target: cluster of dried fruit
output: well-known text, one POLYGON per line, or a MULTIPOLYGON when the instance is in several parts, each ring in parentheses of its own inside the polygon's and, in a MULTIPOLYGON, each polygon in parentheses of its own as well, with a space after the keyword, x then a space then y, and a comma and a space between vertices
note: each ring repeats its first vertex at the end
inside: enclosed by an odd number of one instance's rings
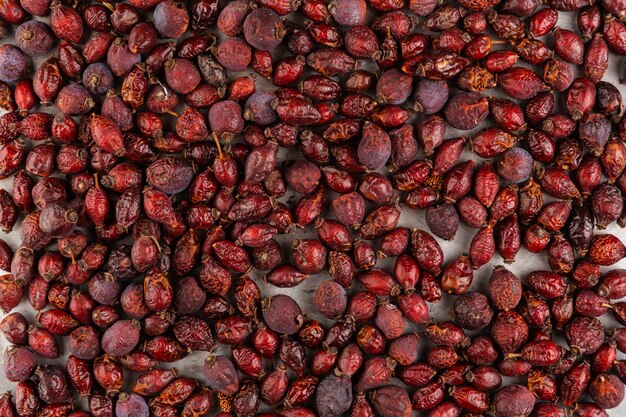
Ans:
POLYGON ((14 25, 14 44, 0 44, 0 180, 14 175, 11 192, 0 189, 0 227, 8 233, 20 218, 21 246, 15 250, 0 239, 0 269, 12 272, 0 277, 0 308, 9 313, 25 296, 37 314, 35 325, 17 311, 4 316, 0 329, 11 345, 4 354, 4 376, 18 386, 0 398, 0 415, 27 417, 202 417, 219 406, 223 416, 336 417, 409 417, 415 409, 432 417, 483 416, 491 411, 498 417, 602 417, 623 401, 626 364, 617 354, 626 351, 626 328, 605 329, 597 318, 610 312, 622 326, 626 319, 626 269, 599 270, 626 257, 626 246, 613 234, 594 232, 613 223, 626 224, 626 119, 620 90, 602 79, 609 69, 609 52, 626 55, 625 0, 458 0, 456 4, 429 0, 265 0, 234 0, 220 6, 218 0, 98 2, 59 0, 1 0, 0 37, 14 25), (504 266, 493 269, 486 294, 471 290, 474 272, 498 255, 512 263, 522 246, 532 253, 546 252, 550 271, 533 271, 521 280, 504 266), (266 271, 264 282, 279 288, 295 287, 313 274, 328 273, 313 295, 317 312, 304 312, 293 298, 281 294, 264 298, 250 270, 266 271), (476 230, 467 254, 446 262, 438 239, 453 239, 461 222, 476 230), (208 352, 202 382, 157 365, 181 360, 194 350, 208 352), (424 210, 429 232, 398 227, 402 207, 424 210), (445 292, 455 296, 450 321, 432 322, 428 303, 438 303, 445 292), (315 229, 317 238, 292 239, 290 250, 276 240, 297 227, 315 229), (62 356, 58 338, 65 336, 70 354, 64 369, 38 361, 62 356), (556 26, 560 12, 577 12, 578 32, 556 26), (250 67, 276 87, 257 92, 256 74, 231 76, 250 67), (446 125, 465 131, 485 127, 468 137, 447 138, 446 125), (73 395, 88 396, 89 412, 74 410, 73 395), (302 158, 280 162, 279 149, 300 150, 302 158), (392 272, 377 267, 377 258, 395 258, 392 272), (365 62, 379 67, 380 75, 355 67, 365 62), (119 392, 130 373, 135 372, 130 392, 119 392), (483 163, 460 157, 467 146, 483 163), (497 88, 509 98, 489 97, 484 92, 497 88), (217 355, 218 343, 229 347, 231 355, 217 355), (555 112, 555 92, 559 92, 564 106, 555 112), (502 377, 518 377, 518 384, 503 384, 502 377), (426 341, 429 345, 423 357, 418 346, 426 341), (409 333, 409 322, 424 332, 409 333), (567 345, 552 339, 561 332, 567 345), (33 56, 44 61, 33 69, 33 56), (543 193, 555 199, 544 204, 543 193))

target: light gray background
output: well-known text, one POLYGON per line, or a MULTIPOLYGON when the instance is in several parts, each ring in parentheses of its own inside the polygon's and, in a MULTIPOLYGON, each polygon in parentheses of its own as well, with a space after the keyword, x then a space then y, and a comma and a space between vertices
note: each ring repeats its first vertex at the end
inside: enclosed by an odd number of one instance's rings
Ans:
MULTIPOLYGON (((329 278, 325 273, 312 276, 297 287, 289 289, 279 289, 263 282, 259 270, 251 273, 261 289, 264 298, 277 293, 288 294, 297 300, 305 312, 319 320, 327 327, 331 321, 318 317, 313 304, 314 292, 319 284, 329 278)), ((514 263, 505 266, 523 279, 527 273, 536 270, 548 269, 546 254, 532 254, 522 248, 514 263)), ((472 238, 477 230, 461 224, 455 239, 449 242, 438 239, 445 253, 445 264, 467 251, 472 238)), ((196 377, 202 381, 202 366, 207 352, 194 352, 183 360, 172 364, 163 364, 162 367, 176 367, 181 375, 196 377)), ((399 226, 429 230, 424 221, 424 213, 404 206, 399 226)), ((624 58, 611 54, 609 70, 604 80, 615 84, 626 99, 626 86, 619 84, 619 80, 624 58)), ((503 264, 502 258, 496 254, 490 263, 474 272, 473 289, 484 289, 493 266, 503 264)), ((445 296, 439 304, 430 304, 432 317, 436 320, 449 319, 448 313, 455 297, 445 296)), ((315 231, 310 227, 303 230, 299 229, 292 235, 278 237, 285 251, 285 260, 289 261, 289 245, 292 239, 298 237, 316 237, 315 231)), ((8 242, 15 251, 20 245, 19 231, 21 219, 10 234, 0 233, 0 237, 8 242)), ((559 12, 559 26, 567 28, 575 28, 576 12, 559 12)), ((53 361, 39 358, 39 363, 50 363, 64 367, 64 359, 68 353, 64 338, 57 338, 62 347, 63 357, 53 361)), ((15 310, 22 312, 32 324, 35 314, 26 300, 15 310)), ((612 224, 605 230, 598 233, 613 233, 626 242, 626 230, 612 224)), ((460 132, 448 125, 445 138, 452 138, 462 135, 470 136, 474 131, 460 132)), ((626 401, 619 408, 608 410, 610 417, 619 417, 626 416, 626 401)), ((287 153, 281 149, 281 161, 302 157, 296 149, 287 153)), ((14 384, 5 379, 4 375, 0 375, 0 391, 13 390, 14 384)), ((270 90, 274 88, 265 80, 257 76, 257 91, 270 90)), ((608 328, 621 327, 609 314, 601 318, 608 328)), ((383 261, 379 260, 377 267, 382 267, 388 270, 393 266, 394 259, 388 259, 383 261)), ((0 187, 11 190, 12 178, 0 180, 0 187)), ((473 159, 480 160, 466 148, 461 160, 473 159)), ((626 268, 626 259, 609 268, 601 268, 605 271, 615 268, 626 268)), ((549 34, 541 39, 553 48, 553 36, 549 34)), ((0 351, 4 352, 8 344, 4 338, 0 336, 0 351)), ((135 377, 127 375, 124 389, 129 389, 129 381, 135 377)), ((294 201, 297 197, 288 195, 280 201, 294 201)), ((491 89, 484 94, 500 95, 497 89, 491 89)), ((221 346, 218 352, 228 354, 229 349, 221 346)), ((411 325, 407 329, 420 330, 421 326, 411 325)), ((360 62, 363 68, 375 69, 366 63, 360 62)), ((11 37, 0 42, 1 43, 11 42, 11 37)), ((414 116, 410 122, 414 124, 418 116, 414 116)), ((40 20, 48 22, 49 19, 36 17, 40 20)), ((517 381, 525 385, 525 378, 517 381)), ((266 370, 270 370, 270 364, 266 364, 266 370)), ((51 106, 45 111, 54 111, 51 106)), ((234 78, 243 74, 233 74, 234 78)), ((355 288, 360 286, 355 280, 355 288)), ((37 59, 36 64, 44 60, 37 59)), ((500 45, 493 49, 501 49, 500 45)), ((623 360, 625 355, 619 354, 623 360)), ((130 373, 125 369, 125 375, 130 373)), ((394 378, 394 383, 400 382, 394 378)), ((521 62, 517 65, 526 65, 521 62)), ((549 201, 550 197, 543 200, 549 201)))

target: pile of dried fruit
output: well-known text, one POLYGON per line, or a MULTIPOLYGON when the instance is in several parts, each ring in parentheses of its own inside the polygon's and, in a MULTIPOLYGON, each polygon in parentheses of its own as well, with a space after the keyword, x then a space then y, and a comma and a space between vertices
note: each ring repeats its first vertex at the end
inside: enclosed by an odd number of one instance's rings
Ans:
POLYGON ((626 328, 605 328, 598 317, 609 314, 626 326, 626 269, 602 269, 626 257, 626 246, 612 233, 595 233, 613 223, 626 224, 626 120, 620 91, 602 78, 626 51, 626 0, 459 0, 455 3, 432 0, 249 0, 130 1, 4 0, 0 2, 0 37, 13 36, 0 46, 0 180, 14 175, 11 191, 0 190, 0 227, 8 233, 20 218, 21 247, 15 249, 0 239, 0 286, 0 308, 9 313, 25 297, 37 314, 34 323, 15 311, 2 318, 0 330, 11 345, 4 354, 3 371, 16 390, 0 397, 1 417, 200 417, 210 415, 305 417, 410 417, 414 409, 433 417, 481 416, 491 413, 498 417, 600 417, 623 401, 626 364, 617 354, 626 351, 626 328), (483 272, 486 292, 472 291, 474 273, 497 255, 512 263, 522 247, 535 254, 546 253, 549 267, 520 277, 502 266, 483 272), (296 287, 307 279, 320 280, 312 299, 317 311, 306 311, 289 295, 260 293, 265 286, 296 287), (461 222, 476 230, 466 254, 446 261, 438 239, 453 239, 461 222), (192 350, 208 352, 201 381, 162 365, 185 359, 192 350), (423 209, 429 231, 398 227, 402 210, 423 209), (438 303, 446 292, 454 300, 449 321, 431 321, 428 303, 438 303), (577 17, 577 31, 555 26, 565 13, 577 17), (63 356, 62 340, 70 351, 64 369, 46 362, 63 356), (391 258, 392 270, 377 267, 377 258, 391 258), (89 411, 76 411, 78 396, 85 396, 89 411), (468 134, 451 138, 449 125, 468 134), (292 233, 305 227, 318 238, 292 233))

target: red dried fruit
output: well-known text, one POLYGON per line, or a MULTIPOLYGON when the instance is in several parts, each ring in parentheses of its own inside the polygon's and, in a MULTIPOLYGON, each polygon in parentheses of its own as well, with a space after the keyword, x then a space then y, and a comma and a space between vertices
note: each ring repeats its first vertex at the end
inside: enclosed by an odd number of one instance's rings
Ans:
POLYGON ((486 327, 490 322, 493 315, 493 311, 490 306, 487 297, 480 293, 476 292, 470 292, 462 295, 456 299, 452 309, 453 320, 462 327, 469 330, 474 330, 486 327))
POLYGON ((615 236, 611 234, 606 234, 602 235, 595 235, 591 240, 589 251, 589 257, 594 263, 605 266, 614 264, 625 256, 626 256, 626 248, 620 240, 615 236))
POLYGON ((375 391, 372 397, 372 405, 381 417, 409 417, 412 412, 412 405, 408 394, 405 389, 395 385, 389 385, 375 391))
POLYGON ((608 409, 617 407, 624 400, 624 386, 617 376, 608 374, 600 374, 593 380, 589 386, 589 392, 595 403, 601 408, 608 409))
POLYGON ((517 221, 517 214, 510 215, 512 216, 507 217, 498 224, 497 232, 495 236, 496 238, 496 249, 499 255, 503 258, 505 263, 515 262, 515 257, 521 246, 521 240, 519 224, 517 221))
POLYGON ((445 393, 445 389, 442 383, 436 382, 431 382, 418 388, 411 396, 411 402, 414 409, 420 411, 425 411, 433 408, 443 400, 445 393))
POLYGON ((568 326, 566 330, 566 337, 572 349, 578 349, 581 353, 586 354, 594 353, 601 345, 603 341, 602 331, 602 327, 600 323, 597 319, 588 317, 575 317, 568 326))
POLYGON ((3 361, 3 370, 6 377, 9 381, 16 382, 27 381, 33 373, 37 365, 35 357, 33 353, 28 347, 14 345, 7 348, 4 354, 3 361))
POLYGON ((352 385, 349 377, 345 375, 334 375, 332 374, 321 380, 317 388, 316 397, 316 404, 318 412, 322 415, 341 415, 348 411, 352 403, 352 385))
POLYGON ((499 417, 509 417, 520 416, 525 417, 529 415, 533 409, 535 404, 535 398, 529 389, 520 385, 512 385, 501 388, 494 397, 494 403, 495 415, 499 417))
POLYGON ((545 88, 545 86, 538 76, 528 69, 521 67, 516 67, 498 76, 498 84, 505 92, 509 96, 516 99, 529 99, 535 96, 545 88))
POLYGON ((465 379, 477 388, 486 391, 490 391, 499 388, 502 382, 501 376, 496 369, 489 366, 480 366, 468 371, 465 375, 465 379))
POLYGON ((139 333, 141 326, 138 321, 130 320, 122 320, 116 322, 110 327, 107 329, 102 338, 102 348, 108 353, 115 356, 121 356, 130 352, 137 346, 139 339, 139 333))
POLYGON ((486 393, 468 385, 463 385, 456 387, 452 387, 448 390, 451 397, 459 406, 467 411, 475 413, 481 413, 489 411, 489 395, 486 393))
POLYGON ((278 295, 263 301, 263 313, 264 319, 270 328, 278 333, 285 334, 293 334, 298 331, 302 324, 302 313, 300 308, 294 300, 285 295, 278 295))

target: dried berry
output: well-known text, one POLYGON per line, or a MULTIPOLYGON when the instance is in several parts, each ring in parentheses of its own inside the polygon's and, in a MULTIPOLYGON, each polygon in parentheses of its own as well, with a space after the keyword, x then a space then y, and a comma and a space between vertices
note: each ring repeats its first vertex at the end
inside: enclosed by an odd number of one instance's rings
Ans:
POLYGON ((489 103, 487 98, 477 93, 459 93, 450 98, 444 111, 447 121, 456 128, 462 130, 471 130, 480 124, 489 115, 489 103))
POLYGON ((529 415, 533 409, 535 404, 535 398, 529 389, 520 385, 510 385, 499 390, 494 397, 494 403, 495 415, 499 417, 509 417, 520 416, 524 417, 529 415))
POLYGON ((389 385, 379 389, 374 392, 372 402, 373 406, 382 417, 407 417, 411 415, 413 409, 408 394, 405 389, 395 385, 389 385))
POLYGON ((349 377, 331 374, 322 380, 317 387, 316 396, 316 403, 317 409, 321 416, 339 416, 348 411, 352 402, 352 385, 349 377))
POLYGON ((606 374, 600 374, 592 381, 589 387, 589 391, 595 403, 599 406, 605 409, 610 409, 619 406, 624 398, 624 386, 617 376, 606 374))
POLYGON ((302 324, 303 320, 301 310, 297 303, 290 297, 285 295, 277 295, 263 301, 263 315, 265 321, 271 329, 281 334, 293 334, 297 332, 302 324))
POLYGON ((491 321, 493 315, 493 311, 490 306, 487 297, 480 293, 476 292, 469 292, 458 297, 455 301, 452 311, 454 321, 462 327, 469 330, 476 330, 486 327, 491 321))

